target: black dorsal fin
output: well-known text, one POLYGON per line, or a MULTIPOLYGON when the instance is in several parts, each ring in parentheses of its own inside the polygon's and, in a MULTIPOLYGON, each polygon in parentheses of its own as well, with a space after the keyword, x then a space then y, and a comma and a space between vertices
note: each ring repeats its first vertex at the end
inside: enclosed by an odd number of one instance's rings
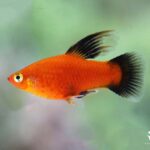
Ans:
POLYGON ((87 36, 76 43, 76 44, 69 48, 67 52, 65 53, 68 54, 75 54, 80 56, 86 59, 94 58, 100 54, 100 53, 105 51, 107 47, 110 47, 108 46, 102 45, 102 38, 110 35, 110 32, 113 30, 105 30, 107 31, 103 31, 92 34, 87 36))

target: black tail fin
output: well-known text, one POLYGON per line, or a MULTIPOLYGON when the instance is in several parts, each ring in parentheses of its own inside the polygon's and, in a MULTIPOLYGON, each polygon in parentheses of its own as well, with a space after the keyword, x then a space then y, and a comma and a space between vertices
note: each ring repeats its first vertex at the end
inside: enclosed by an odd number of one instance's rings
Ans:
POLYGON ((122 78, 119 85, 110 85, 109 89, 120 95, 124 97, 134 96, 139 94, 141 85, 142 85, 142 63, 138 56, 136 54, 132 53, 127 53, 122 55, 121 55, 111 60, 110 61, 110 62, 115 63, 117 63, 120 67, 122 71, 122 78))

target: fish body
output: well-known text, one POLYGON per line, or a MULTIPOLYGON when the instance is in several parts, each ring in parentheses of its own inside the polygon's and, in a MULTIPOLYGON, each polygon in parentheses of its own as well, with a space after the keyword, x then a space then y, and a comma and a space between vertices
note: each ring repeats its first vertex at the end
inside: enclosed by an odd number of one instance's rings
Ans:
POLYGON ((105 50, 106 46, 102 46, 99 42, 103 36, 108 36, 109 31, 101 31, 103 32, 96 33, 88 36, 78 42, 74 45, 64 54, 56 56, 43 59, 32 64, 10 75, 8 79, 12 84, 19 88, 39 96, 49 99, 61 100, 65 100, 69 101, 72 97, 76 96, 85 95, 89 93, 88 91, 100 88, 108 88, 120 95, 125 96, 136 94, 138 85, 140 85, 141 81, 141 66, 136 55, 127 53, 108 61, 101 61, 90 60, 105 50), (139 83, 137 86, 134 82, 139 83))

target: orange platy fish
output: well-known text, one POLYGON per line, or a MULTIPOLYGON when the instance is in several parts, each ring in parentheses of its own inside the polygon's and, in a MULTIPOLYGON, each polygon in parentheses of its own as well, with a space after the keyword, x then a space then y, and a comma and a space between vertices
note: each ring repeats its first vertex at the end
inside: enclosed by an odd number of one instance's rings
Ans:
POLYGON ((100 54, 105 51, 108 46, 104 46, 102 43, 102 38, 109 35, 110 31, 102 31, 90 35, 84 38, 68 49, 68 51, 64 54, 40 60, 12 74, 8 78, 9 82, 18 88, 34 94, 48 99, 65 100, 71 103, 72 97, 81 98, 86 95, 90 93, 95 91, 95 89, 103 88, 107 88, 120 95, 124 97, 133 96, 139 93, 142 81, 142 64, 139 58, 133 53, 126 53, 119 56, 108 61, 104 61, 102 62, 91 60, 100 54))

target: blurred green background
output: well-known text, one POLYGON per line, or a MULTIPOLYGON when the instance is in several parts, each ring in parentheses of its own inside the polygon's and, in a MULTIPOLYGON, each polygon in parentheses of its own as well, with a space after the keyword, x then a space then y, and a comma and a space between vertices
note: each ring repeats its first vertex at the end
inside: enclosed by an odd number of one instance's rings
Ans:
POLYGON ((150 142, 148 138, 148 132, 150 129, 150 94, 149 90, 150 86, 149 70, 150 60, 150 0, 92 0, 29 0, 0 0, 0 150, 136 150, 150 150, 150 142), (144 72, 144 83, 142 93, 140 98, 127 100, 119 96, 108 90, 104 89, 100 90, 97 94, 85 97, 82 101, 78 101, 75 106, 69 105, 63 101, 47 101, 19 90, 11 86, 7 80, 8 75, 37 60, 50 56, 64 53, 71 45, 88 34, 106 29, 115 29, 114 47, 112 51, 104 56, 99 56, 97 60, 109 59, 122 53, 129 51, 135 51, 143 58, 144 72))

